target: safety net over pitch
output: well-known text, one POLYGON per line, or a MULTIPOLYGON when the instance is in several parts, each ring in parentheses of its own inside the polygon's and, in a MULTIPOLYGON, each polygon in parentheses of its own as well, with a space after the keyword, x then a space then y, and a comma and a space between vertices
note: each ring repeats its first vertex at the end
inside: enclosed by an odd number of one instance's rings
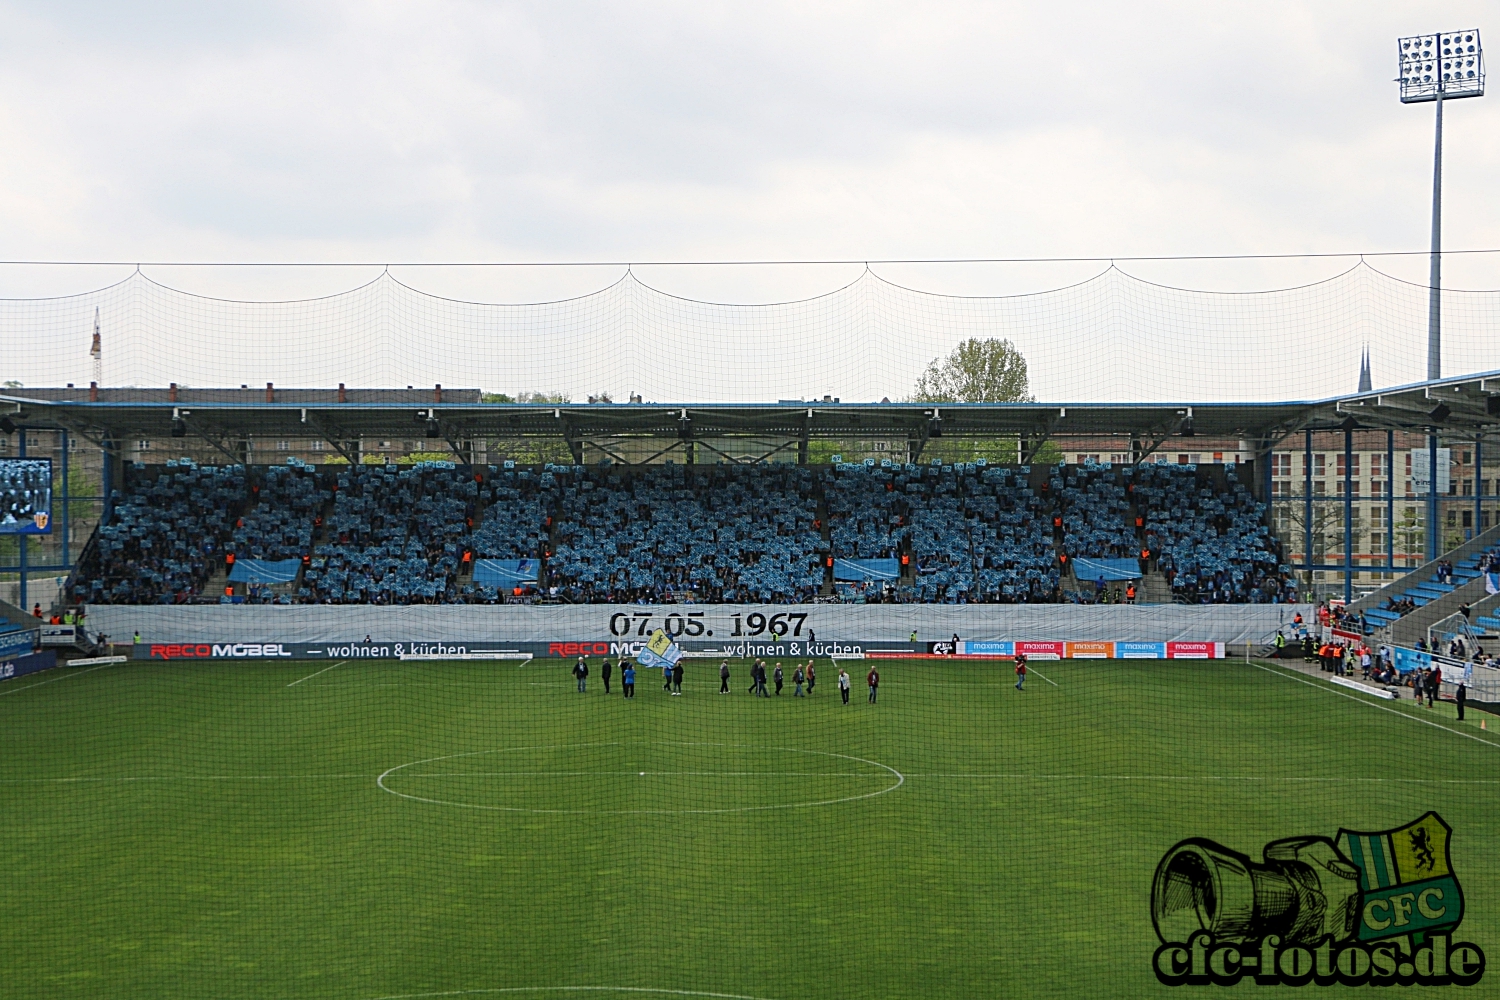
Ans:
MULTIPOLYGON (((740 305, 695 301, 647 286, 629 272, 595 293, 552 302, 505 304, 460 301, 423 292, 386 273, 350 291, 314 299, 273 302, 227 301, 174 290, 139 272, 98 291, 55 298, 0 300, 7 377, 28 385, 87 384, 92 378, 88 352, 97 312, 103 341, 102 385, 277 386, 463 386, 502 392, 557 392, 577 401, 601 393, 623 403, 632 393, 657 402, 761 402, 832 394, 847 402, 905 398, 927 364, 967 338, 1007 338, 1027 357, 1033 397, 1054 402, 1229 400, 1258 401, 1322 398, 1354 389, 1362 350, 1368 347, 1379 385, 1405 384, 1425 378, 1428 290, 1359 263, 1333 278, 1294 288, 1250 293, 1195 291, 1155 285, 1112 267, 1081 283, 1032 294, 966 297, 923 292, 895 284, 870 271, 825 295, 772 305, 740 305)), ((1453 374, 1493 369, 1493 334, 1500 324, 1500 292, 1443 291, 1444 372, 1453 374)))
POLYGON ((592 624, 560 630, 529 659, 512 642, 403 644, 387 633, 315 644, 201 641, 154 634, 155 658, 59 667, 0 681, 0 824, 5 993, 18 996, 382 998, 435 996, 849 998, 1002 996, 1120 998, 1217 994, 1224 984, 1275 997, 1291 983, 1475 983, 1500 945, 1500 881, 1493 805, 1500 740, 1473 707, 1459 720, 1451 682, 1431 708, 1399 684, 1341 687, 1303 660, 1222 659, 1212 643, 959 641, 907 610, 922 643, 868 642, 844 630, 835 606, 678 609, 702 636, 761 635, 722 643, 723 654, 656 657, 647 646, 661 609, 596 607, 592 624), (1014 655, 1031 650, 1024 680, 1014 655))

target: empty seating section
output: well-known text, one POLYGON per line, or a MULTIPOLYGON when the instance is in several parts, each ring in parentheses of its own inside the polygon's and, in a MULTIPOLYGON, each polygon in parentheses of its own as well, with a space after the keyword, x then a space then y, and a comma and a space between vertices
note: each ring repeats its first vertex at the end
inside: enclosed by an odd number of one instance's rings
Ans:
MULTIPOLYGON (((900 575, 844 587, 890 600, 948 603, 1064 600, 1062 558, 1135 560, 1145 547, 1180 601, 1253 602, 1283 599, 1288 574, 1264 520, 1265 510, 1234 472, 1167 465, 1014 467, 974 464, 668 465, 628 468, 549 465, 541 470, 424 463, 417 466, 198 468, 186 462, 130 475, 71 585, 73 595, 90 603, 156 603, 197 599, 230 552, 243 559, 303 561, 300 577, 275 595, 280 602, 393 604, 500 601, 529 581, 475 583, 470 574, 474 559, 537 560, 540 593, 571 602, 630 602, 688 598, 705 602, 795 602, 833 593, 833 560, 892 560, 900 575)), ((1467 560, 1454 576, 1477 572, 1467 560)))
POLYGON ((222 561, 222 552, 233 524, 248 502, 244 467, 201 467, 173 462, 163 471, 127 482, 125 490, 115 491, 113 517, 98 529, 95 540, 74 575, 70 590, 79 601, 98 604, 148 604, 182 602, 197 594, 222 561))
POLYGON ((1177 599, 1192 603, 1266 603, 1284 597, 1290 567, 1281 566, 1275 543, 1264 523, 1266 506, 1252 496, 1231 467, 1225 467, 1225 484, 1218 486, 1192 466, 1141 465, 1133 473, 1133 493, 1144 520, 1146 543, 1177 599))
POLYGON ((402 469, 377 466, 356 467, 339 472, 332 513, 328 519, 328 542, 317 549, 297 598, 322 603, 405 604, 459 601, 458 579, 468 542, 469 528, 479 503, 480 489, 471 474, 451 468, 424 466, 402 469))
POLYGON ((825 579, 819 553, 826 548, 815 525, 817 506, 813 471, 804 467, 730 465, 686 467, 669 464, 628 474, 594 469, 567 474, 560 485, 555 549, 548 566, 549 579, 567 599, 580 601, 662 599, 664 595, 691 592, 701 600, 783 602, 816 597, 825 579))

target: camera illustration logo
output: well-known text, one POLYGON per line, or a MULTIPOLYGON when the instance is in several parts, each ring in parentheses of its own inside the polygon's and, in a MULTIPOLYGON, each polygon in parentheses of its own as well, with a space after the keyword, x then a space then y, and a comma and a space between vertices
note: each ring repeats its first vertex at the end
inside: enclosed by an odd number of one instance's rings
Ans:
POLYGON ((1154 873, 1151 904, 1152 919, 1161 944, 1153 956, 1154 972, 1163 985, 1233 985, 1250 976, 1261 985, 1474 985, 1483 977, 1486 959, 1479 946, 1453 939, 1464 913, 1464 898, 1448 852, 1453 830, 1433 811, 1404 826, 1383 832, 1359 833, 1341 829, 1335 841, 1319 836, 1282 839, 1264 845, 1261 863, 1210 840, 1190 837, 1166 852, 1154 873))

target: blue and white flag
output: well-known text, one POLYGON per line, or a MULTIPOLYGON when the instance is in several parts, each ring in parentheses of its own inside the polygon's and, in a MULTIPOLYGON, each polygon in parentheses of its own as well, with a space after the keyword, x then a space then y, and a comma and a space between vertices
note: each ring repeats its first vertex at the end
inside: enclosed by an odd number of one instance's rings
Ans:
POLYGON ((646 646, 636 657, 637 661, 641 666, 651 668, 669 668, 675 666, 682 656, 682 649, 667 636, 663 630, 658 629, 652 635, 646 646))

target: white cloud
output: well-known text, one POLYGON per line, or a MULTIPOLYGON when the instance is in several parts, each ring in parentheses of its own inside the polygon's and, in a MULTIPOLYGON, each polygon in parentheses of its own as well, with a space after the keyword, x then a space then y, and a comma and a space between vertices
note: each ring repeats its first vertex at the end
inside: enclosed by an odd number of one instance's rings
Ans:
MULTIPOLYGON (((0 129, 0 256, 12 259, 478 260, 997 257, 1420 249, 1427 242, 1431 108, 1399 106, 1392 78, 1397 35, 1484 22, 1494 3, 1298 3, 603 4, 599 3, 117 4, 0 3, 0 129)), ((1480 99, 1449 108, 1446 245, 1471 248, 1492 242, 1500 199, 1487 181, 1500 167, 1500 105, 1480 99)), ((656 283, 690 294, 763 301, 832 287, 833 275, 786 270, 677 272, 656 283)), ((453 273, 432 278, 446 293, 535 299, 600 287, 605 275, 453 273)), ((190 286, 217 294, 300 295, 334 287, 327 275, 193 273, 190 286)), ((1329 272, 1312 261, 1300 269, 1269 263, 1171 271, 1206 287, 1262 287, 1329 272)), ((929 272, 931 287, 1008 292, 1039 270, 929 272)), ((77 276, 0 270, 0 295, 83 288, 77 276)), ((1452 261, 1449 280, 1472 287, 1500 286, 1500 261, 1452 261)), ((1418 278, 1419 260, 1389 266, 1418 278)))

